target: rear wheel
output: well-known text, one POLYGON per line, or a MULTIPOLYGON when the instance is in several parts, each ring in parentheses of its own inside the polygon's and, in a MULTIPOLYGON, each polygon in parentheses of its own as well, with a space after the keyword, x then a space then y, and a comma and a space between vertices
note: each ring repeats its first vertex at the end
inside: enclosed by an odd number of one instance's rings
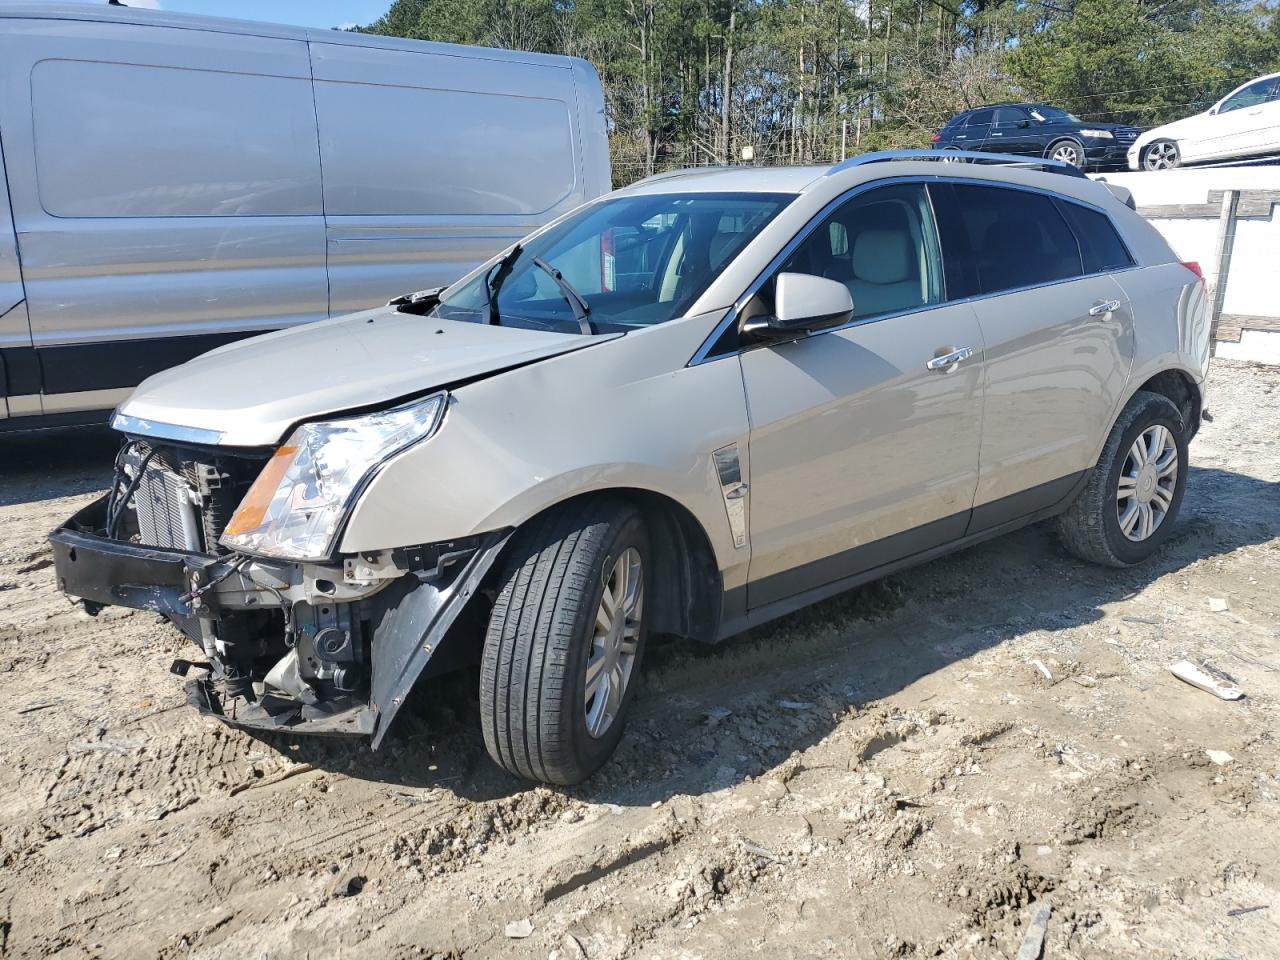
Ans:
POLYGON ((642 656, 646 634, 646 577, 649 567, 649 543, 640 513, 624 501, 608 497, 594 497, 552 509, 516 536, 490 619, 482 660, 480 698, 484 740, 492 758, 515 776, 556 784, 572 784, 586 779, 606 762, 620 741, 642 656))
POLYGON ((1142 166, 1145 170, 1152 171, 1177 168, 1181 162, 1179 147, 1176 142, 1166 139, 1160 139, 1153 142, 1144 149, 1142 166))
POLYGON ((1083 167, 1085 160, 1084 151, 1080 144, 1073 140, 1061 140, 1051 145, 1048 154, 1050 159, 1069 164, 1078 168, 1083 167))
POLYGON ((1058 519, 1059 533, 1066 547, 1079 558, 1119 568, 1140 562, 1156 551, 1169 535, 1182 501, 1187 469, 1187 450, 1184 421, 1176 405, 1163 395, 1141 391, 1134 396, 1117 421, 1089 481, 1075 503, 1058 519))

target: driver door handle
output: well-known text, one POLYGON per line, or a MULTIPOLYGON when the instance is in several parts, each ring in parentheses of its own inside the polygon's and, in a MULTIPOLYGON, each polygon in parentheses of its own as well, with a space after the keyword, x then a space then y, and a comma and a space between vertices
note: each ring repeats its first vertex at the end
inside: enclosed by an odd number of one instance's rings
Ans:
POLYGON ((1095 303, 1088 311, 1089 317, 1098 317, 1107 315, 1119 309, 1121 305, 1120 300, 1111 300, 1095 303))
POLYGON ((974 354, 974 349, 970 347, 962 347, 951 352, 931 359, 925 365, 928 370, 936 372, 945 372, 974 354))

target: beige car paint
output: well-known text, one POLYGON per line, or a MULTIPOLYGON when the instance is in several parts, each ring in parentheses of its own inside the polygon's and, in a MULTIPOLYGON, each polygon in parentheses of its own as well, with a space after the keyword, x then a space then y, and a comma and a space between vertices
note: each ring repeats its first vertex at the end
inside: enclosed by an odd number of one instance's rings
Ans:
MULTIPOLYGON (((760 580, 1092 466, 1118 408, 1147 377, 1174 368, 1203 383, 1208 343, 1203 292, 1158 234, 1099 183, 1016 168, 887 162, 845 168, 735 169, 660 177, 622 192, 801 191, 716 277, 684 317, 611 340, 480 327, 457 335, 513 347, 519 335, 560 339, 539 361, 458 386, 437 434, 381 466, 353 506, 340 545, 344 554, 445 540, 518 525, 557 502, 594 490, 638 488, 686 508, 707 535, 727 592, 760 580), (825 207, 859 187, 897 178, 927 180, 938 176, 1047 189, 1107 210, 1142 267, 1120 273, 930 308, 702 362, 690 362, 722 319, 743 300, 781 249, 825 207), (751 542, 736 547, 711 453, 733 443, 740 453, 751 542), (924 365, 941 347, 982 346, 989 347, 945 374, 926 373, 924 365), (1095 301, 1115 298, 1124 304, 1107 318, 1085 318, 1095 301), (846 349, 850 365, 831 364, 826 347, 846 349), (1049 307, 1061 312, 1041 331, 1049 307), (979 432, 984 389, 988 419, 979 432)), ((227 444, 280 442, 290 422, 390 401, 416 383, 420 393, 447 381, 433 364, 405 365, 415 337, 432 338, 437 320, 401 316, 399 344, 366 359, 367 390, 341 372, 347 357, 339 348, 323 359, 309 353, 305 338, 326 336, 324 323, 264 345, 299 373, 272 381, 268 362, 237 369, 235 352, 224 350, 142 385, 121 412, 171 423, 217 426, 227 444), (211 409, 192 402, 220 382, 227 399, 211 409)), ((485 362, 503 368, 497 347, 485 362)))

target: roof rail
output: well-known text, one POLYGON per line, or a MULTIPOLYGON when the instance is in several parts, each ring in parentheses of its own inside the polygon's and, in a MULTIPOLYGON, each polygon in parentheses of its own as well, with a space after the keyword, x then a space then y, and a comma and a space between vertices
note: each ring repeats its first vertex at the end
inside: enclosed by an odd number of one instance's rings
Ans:
POLYGON ((905 150, 872 152, 848 158, 830 167, 825 175, 830 176, 847 169, 873 163, 911 160, 943 162, 964 162, 1025 168, 1081 178, 1086 176, 1082 170, 1064 162, 1048 159, 997 153, 983 153, 947 149, 939 150, 911 149, 905 150))

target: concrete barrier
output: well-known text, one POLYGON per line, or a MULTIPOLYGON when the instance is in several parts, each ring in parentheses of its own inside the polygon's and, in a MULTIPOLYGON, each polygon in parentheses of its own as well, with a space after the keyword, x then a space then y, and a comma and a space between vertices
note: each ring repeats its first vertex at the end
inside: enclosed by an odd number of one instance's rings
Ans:
POLYGON ((1280 365, 1280 221, 1275 212, 1280 202, 1280 166, 1198 168, 1138 173, 1107 173, 1098 177, 1132 191, 1138 211, 1156 227, 1182 259, 1198 261, 1212 290, 1216 312, 1214 327, 1214 353, 1219 356, 1280 365))

